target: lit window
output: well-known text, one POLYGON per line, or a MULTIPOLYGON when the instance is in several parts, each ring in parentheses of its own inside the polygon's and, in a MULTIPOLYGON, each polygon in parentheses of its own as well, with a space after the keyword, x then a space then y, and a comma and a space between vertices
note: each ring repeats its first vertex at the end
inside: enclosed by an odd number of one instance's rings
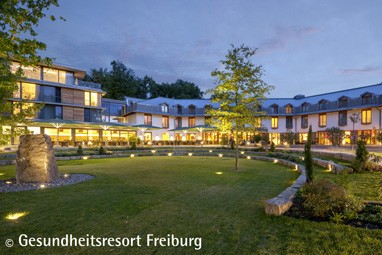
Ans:
POLYGON ((271 121, 271 125, 272 129, 277 129, 278 127, 278 117, 272 117, 271 121))
POLYGON ((150 114, 145 114, 144 117, 144 124, 147 125, 152 125, 152 115, 150 114))
POLYGON ((91 95, 91 106, 97 106, 98 104, 98 94, 96 93, 90 93, 91 95))
POLYGON ((57 83, 59 82, 58 71, 57 69, 52 69, 44 68, 44 74, 43 72, 44 77, 44 81, 54 82, 57 83))
POLYGON ((169 117, 167 116, 162 116, 162 127, 164 128, 168 128, 169 126, 169 117))
POLYGON ((285 108, 286 115, 287 114, 291 114, 293 110, 293 107, 291 105, 287 105, 285 108))
POLYGON ((90 92, 84 92, 84 103, 86 106, 90 106, 90 92))
POLYGON ((372 121, 371 109, 364 109, 366 110, 362 110, 362 114, 361 121, 362 124, 370 124, 372 121))
POLYGON ((195 126, 195 117, 189 117, 188 122, 188 126, 191 127, 195 126))
POLYGON ((22 98, 24 99, 35 100, 39 97, 37 95, 36 84, 28 83, 22 83, 22 98))
POLYGON ((326 114, 319 114, 319 126, 321 127, 325 127, 327 124, 327 118, 326 114))

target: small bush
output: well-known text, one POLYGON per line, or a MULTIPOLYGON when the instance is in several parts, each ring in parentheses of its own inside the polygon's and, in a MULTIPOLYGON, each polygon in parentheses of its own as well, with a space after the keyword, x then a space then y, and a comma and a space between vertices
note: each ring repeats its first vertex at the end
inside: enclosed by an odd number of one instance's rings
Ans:
POLYGON ((347 194, 344 188, 329 180, 321 179, 304 185, 300 195, 303 202, 304 215, 308 218, 317 218, 326 220, 330 219, 338 223, 343 220, 348 220, 356 218, 358 212, 362 209, 363 205, 360 201, 347 194))
POLYGON ((101 146, 99 149, 98 153, 100 154, 98 155, 103 155, 107 154, 107 150, 103 148, 105 147, 101 146))
POLYGON ((362 140, 358 140, 357 143, 356 153, 356 157, 353 161, 351 165, 351 166, 355 172, 369 171, 373 169, 372 168, 371 164, 368 163, 369 153, 366 148, 366 142, 362 140))
POLYGON ((77 154, 80 155, 80 156, 84 154, 83 149, 81 145, 79 145, 77 150, 77 154))
POLYGON ((129 149, 133 150, 137 150, 137 143, 136 142, 132 142, 131 144, 131 148, 129 149))

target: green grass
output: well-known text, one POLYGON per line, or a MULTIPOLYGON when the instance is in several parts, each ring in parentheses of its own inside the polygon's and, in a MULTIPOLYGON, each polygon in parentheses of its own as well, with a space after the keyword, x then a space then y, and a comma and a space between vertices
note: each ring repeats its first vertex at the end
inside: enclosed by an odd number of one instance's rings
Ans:
MULTIPOLYGON (((188 254, 196 252, 192 247, 184 248, 135 247, 119 248, 58 248, 20 247, 6 248, 3 243, 8 237, 16 240, 21 233, 36 237, 61 237, 68 233, 80 238, 88 234, 100 237, 131 237, 150 234, 161 237, 173 234, 179 237, 202 237, 203 245, 200 254, 361 254, 374 254, 382 249, 382 231, 359 229, 325 222, 320 223, 286 217, 271 217, 264 213, 264 201, 278 194, 292 183, 299 174, 285 167, 267 162, 240 159, 241 172, 232 171, 233 159, 212 157, 137 157, 130 158, 71 161, 59 161, 59 170, 63 173, 88 173, 97 176, 93 180, 83 183, 54 189, 0 194, 0 254, 66 254, 188 254), (9 212, 30 212, 15 222, 3 219, 9 212), (216 172, 224 173, 217 176, 216 172)), ((14 166, 0 166, 1 180, 15 176, 14 166)), ((323 176, 325 173, 317 169, 316 173, 323 176)))

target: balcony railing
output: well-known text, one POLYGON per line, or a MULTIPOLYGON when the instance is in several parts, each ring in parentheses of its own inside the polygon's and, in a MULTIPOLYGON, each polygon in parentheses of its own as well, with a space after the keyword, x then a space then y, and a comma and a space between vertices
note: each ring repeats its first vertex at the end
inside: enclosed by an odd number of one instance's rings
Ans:
POLYGON ((97 89, 101 89, 101 84, 96 83, 92 82, 85 81, 79 80, 78 81, 78 86, 80 86, 92 88, 97 89))
POLYGON ((128 105, 126 109, 126 113, 133 112, 142 112, 154 114, 173 115, 179 115, 204 116, 205 112, 205 108, 195 108, 193 109, 183 108, 181 114, 179 113, 177 108, 173 108, 169 107, 167 112, 162 111, 162 109, 160 105, 154 106, 156 105, 148 105, 136 103, 135 103, 128 105))
MULTIPOLYGON (((293 113, 289 113, 289 115, 297 114, 306 114, 318 112, 337 111, 345 110, 355 108, 365 108, 378 106, 382 105, 382 95, 374 95, 366 102, 361 99, 363 98, 349 98, 346 106, 345 102, 335 101, 331 101, 326 103, 324 107, 318 103, 314 104, 309 104, 307 107, 306 105, 304 111, 302 106, 294 107, 293 109, 293 113)), ((281 106, 278 109, 278 113, 274 113, 272 107, 264 109, 269 115, 288 115, 285 111, 285 107, 281 106)))

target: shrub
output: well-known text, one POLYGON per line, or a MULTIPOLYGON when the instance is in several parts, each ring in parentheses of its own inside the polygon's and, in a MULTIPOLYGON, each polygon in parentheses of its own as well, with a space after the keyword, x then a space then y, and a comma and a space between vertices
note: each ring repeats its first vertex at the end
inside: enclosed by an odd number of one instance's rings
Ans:
POLYGON ((79 145, 77 150, 77 154, 80 155, 80 156, 84 154, 83 149, 81 145, 79 145))
POLYGON ((345 136, 345 131, 338 127, 333 127, 329 128, 326 128, 326 133, 333 146, 340 146, 345 136))
POLYGON ((269 150, 271 152, 275 152, 276 149, 275 146, 274 142, 272 142, 269 150))
POLYGON ((255 134, 257 135, 254 135, 253 139, 255 143, 259 143, 261 140, 261 136, 259 134, 255 134))
POLYGON ((313 162, 311 149, 312 139, 312 126, 310 126, 309 129, 307 141, 304 147, 305 165, 306 175, 306 179, 308 183, 313 181, 313 162))
POLYGON ((101 146, 99 149, 98 153, 100 154, 98 155, 103 155, 107 154, 107 150, 103 148, 105 147, 101 146))
POLYGON ((348 220, 356 218, 358 212, 362 209, 363 205, 360 201, 347 194, 344 188, 327 179, 321 179, 304 185, 301 192, 299 195, 303 202, 304 215, 309 218, 318 218, 328 220, 330 219, 339 223, 342 220, 348 220))
POLYGON ((351 166, 355 172, 359 172, 371 170, 372 167, 370 163, 368 163, 369 153, 366 148, 366 142, 362 140, 358 140, 357 143, 356 153, 356 157, 353 161, 351 165, 351 166))

